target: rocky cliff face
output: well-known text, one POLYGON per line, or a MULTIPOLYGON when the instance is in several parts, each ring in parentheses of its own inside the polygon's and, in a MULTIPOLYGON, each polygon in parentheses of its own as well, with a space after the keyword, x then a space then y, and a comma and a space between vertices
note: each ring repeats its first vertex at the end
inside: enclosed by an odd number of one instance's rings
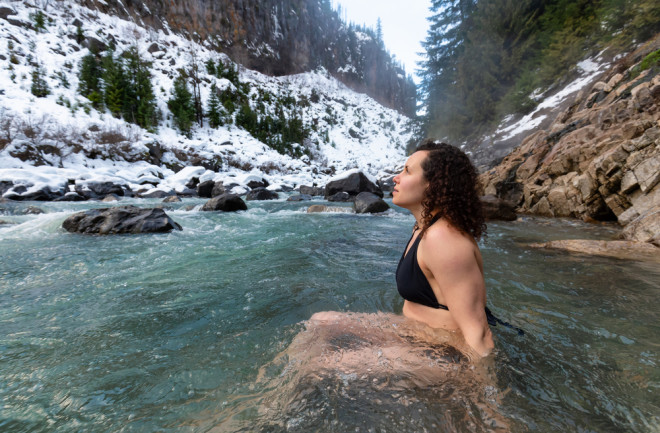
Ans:
POLYGON ((247 67, 269 75, 286 75, 309 71, 324 67, 336 78, 353 89, 368 94, 385 106, 396 109, 409 116, 414 115, 416 108, 416 91, 413 81, 405 77, 405 72, 393 62, 382 43, 374 35, 346 25, 332 8, 330 0, 225 0, 221 1, 201 0, 166 1, 158 0, 108 0, 104 2, 81 0, 82 4, 90 8, 134 19, 139 24, 186 34, 229 55, 235 61, 247 67))
POLYGON ((660 48, 660 36, 619 61, 588 91, 579 94, 572 105, 558 116, 548 129, 538 131, 524 139, 520 145, 497 166, 481 175, 481 179, 485 194, 492 194, 515 203, 519 212, 558 217, 576 217, 588 220, 617 220, 623 227, 623 237, 629 240, 651 242, 660 246, 660 69, 656 64, 638 74, 640 61, 660 48))

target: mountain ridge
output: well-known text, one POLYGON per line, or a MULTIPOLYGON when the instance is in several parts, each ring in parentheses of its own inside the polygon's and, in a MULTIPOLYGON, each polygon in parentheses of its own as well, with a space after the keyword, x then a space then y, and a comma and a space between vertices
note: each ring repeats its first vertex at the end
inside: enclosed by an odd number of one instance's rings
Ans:
POLYGON ((407 76, 402 66, 396 63, 371 29, 348 25, 342 21, 328 0, 228 0, 221 2, 202 0, 189 0, 164 2, 157 0, 132 1, 106 0, 102 2, 81 0, 80 4, 90 9, 131 19, 145 26, 181 34, 226 54, 234 61, 246 67, 268 75, 280 76, 312 71, 322 66, 334 77, 356 91, 366 93, 387 107, 395 109, 409 116, 414 116, 416 108, 416 89, 411 77, 407 76))

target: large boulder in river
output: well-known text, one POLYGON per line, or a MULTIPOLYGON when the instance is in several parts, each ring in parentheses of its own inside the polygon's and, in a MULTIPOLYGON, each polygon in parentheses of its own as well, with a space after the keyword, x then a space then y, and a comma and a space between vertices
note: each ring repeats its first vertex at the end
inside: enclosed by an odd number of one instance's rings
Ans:
POLYGON ((123 206, 103 209, 93 209, 77 213, 69 217, 63 222, 62 227, 69 232, 88 234, 113 234, 130 233, 134 234, 141 233, 158 233, 169 232, 174 229, 182 230, 181 226, 170 218, 163 210, 158 208, 146 209, 133 206, 123 206))
POLYGON ((250 201, 251 200, 271 200, 278 199, 279 195, 275 192, 269 190, 264 187, 257 187, 249 192, 246 197, 246 200, 250 201))
POLYGON ((516 220, 517 216, 515 212, 515 205, 508 201, 498 198, 493 195, 488 195, 480 197, 484 216, 486 220, 497 220, 512 221, 516 220))
POLYGON ((378 213, 387 211, 389 209, 389 205, 378 196, 375 194, 368 192, 360 192, 356 197, 354 202, 354 206, 355 212, 360 214, 365 213, 378 213))
POLYGON ((205 203, 201 209, 203 211, 220 211, 229 212, 243 210, 247 210, 247 206, 243 200, 238 196, 234 194, 224 194, 219 196, 212 199, 205 203))
POLYGON ((212 198, 212 192, 215 185, 215 182, 212 180, 208 180, 198 184, 196 188, 198 197, 208 198, 212 198))
POLYGON ((370 192, 382 198, 383 194, 382 190, 363 173, 358 171, 346 172, 346 176, 341 178, 330 181, 325 187, 325 197, 328 198, 340 192, 345 192, 354 197, 363 192, 370 192))

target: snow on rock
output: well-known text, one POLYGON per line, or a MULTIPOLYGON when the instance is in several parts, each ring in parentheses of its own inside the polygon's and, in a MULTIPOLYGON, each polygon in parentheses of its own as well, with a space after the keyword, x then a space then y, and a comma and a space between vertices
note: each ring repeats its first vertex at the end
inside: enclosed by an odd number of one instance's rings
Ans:
POLYGON ((341 173, 329 179, 326 183, 345 179, 354 174, 357 174, 361 172, 365 175, 369 181, 376 185, 377 183, 377 178, 374 176, 359 169, 353 169, 341 173))
POLYGON ((579 77, 568 84, 558 92, 543 100, 533 111, 511 125, 505 126, 512 118, 508 116, 503 120, 499 129, 494 132, 498 136, 498 140, 507 140, 523 132, 532 130, 538 127, 547 116, 539 114, 542 110, 555 107, 580 90, 595 79, 594 78, 603 72, 609 64, 601 60, 599 56, 581 61, 577 65, 579 72, 579 77))

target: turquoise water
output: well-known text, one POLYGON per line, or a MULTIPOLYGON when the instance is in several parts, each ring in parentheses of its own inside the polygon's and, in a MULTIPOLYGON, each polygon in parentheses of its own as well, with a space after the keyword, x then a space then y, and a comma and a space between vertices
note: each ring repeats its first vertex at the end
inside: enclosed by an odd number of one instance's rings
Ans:
MULTIPOLYGON (((0 226, 0 432, 353 431, 494 431, 497 425, 485 416, 480 403, 445 387, 401 387, 392 382, 374 387, 379 378, 323 378, 305 385, 309 391, 277 417, 263 410, 264 401, 278 397, 278 387, 289 377, 275 362, 303 328, 302 322, 318 311, 401 312, 402 303, 394 284, 394 269, 411 231, 412 217, 396 209, 383 216, 367 216, 342 213, 305 214, 306 204, 281 201, 248 202, 248 212, 223 214, 183 210, 204 201, 189 199, 167 211, 184 231, 160 235, 93 237, 66 233, 59 227, 68 214, 102 203, 30 203, 47 211, 41 215, 20 215, 27 204, 0 204, 0 219, 18 224, 0 226)), ((531 242, 572 238, 611 238, 613 227, 588 225, 576 221, 526 218, 514 223, 490 223, 488 240, 482 243, 490 307, 498 316, 525 329, 524 338, 502 327, 494 328, 498 349, 494 360, 499 398, 495 410, 510 431, 658 432, 660 428, 660 380, 657 300, 660 293, 660 271, 656 265, 535 250, 525 246, 531 242)), ((159 200, 123 201, 141 206, 157 205, 159 200)))

